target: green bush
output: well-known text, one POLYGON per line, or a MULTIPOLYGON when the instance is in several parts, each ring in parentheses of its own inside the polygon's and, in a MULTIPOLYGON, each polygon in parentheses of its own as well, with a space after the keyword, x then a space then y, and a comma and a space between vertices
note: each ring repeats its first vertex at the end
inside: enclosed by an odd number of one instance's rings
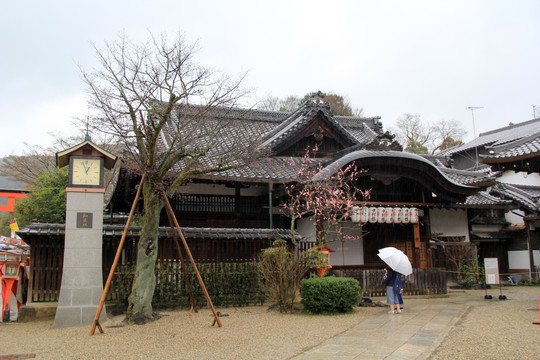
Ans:
MULTIPOLYGON (((261 304, 265 301, 264 293, 261 288, 259 279, 258 264, 250 261, 250 263, 204 263, 196 264, 214 306, 244 306, 261 304)), ((157 263, 155 268, 156 278, 156 286, 153 298, 152 305, 157 309, 181 307, 191 307, 191 299, 188 287, 180 264, 176 262, 163 264, 157 263)), ((127 308, 127 300, 130 293, 133 280, 134 267, 125 266, 117 268, 115 280, 112 284, 108 299, 110 303, 116 304, 124 308, 127 308)), ((196 303, 199 308, 207 305, 206 298, 191 264, 187 263, 187 270, 189 281, 191 285, 196 303)))
POLYGON ((532 278, 534 279, 526 280, 519 281, 519 285, 528 286, 540 286, 540 279, 538 279, 532 278))
POLYGON ((352 278, 340 278, 331 276, 322 278, 316 277, 302 280, 300 287, 300 294, 302 298, 302 303, 304 307, 304 311, 316 314, 326 313, 330 314, 335 313, 343 313, 352 312, 354 306, 358 305, 360 289, 358 281, 352 278))
POLYGON ((463 288, 469 289, 476 285, 485 285, 485 277, 484 268, 476 264, 466 265, 468 264, 461 264, 459 267, 458 279, 457 280, 459 285, 463 288))

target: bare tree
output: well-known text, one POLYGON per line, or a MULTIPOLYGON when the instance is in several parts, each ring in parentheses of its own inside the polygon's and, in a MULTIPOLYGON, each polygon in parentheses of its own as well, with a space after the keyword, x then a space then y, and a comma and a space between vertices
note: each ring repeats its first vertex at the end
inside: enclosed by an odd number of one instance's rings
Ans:
POLYGON ((94 45, 100 68, 91 72, 82 71, 91 98, 90 104, 95 115, 91 117, 90 126, 115 137, 123 145, 127 160, 138 174, 145 175, 142 187, 144 213, 142 230, 138 245, 136 272, 129 300, 127 320, 145 321, 152 318, 152 299, 155 287, 154 269, 158 251, 158 232, 160 213, 165 204, 164 195, 170 196, 188 179, 196 175, 226 170, 242 165, 253 153, 249 151, 250 144, 245 143, 245 135, 241 130, 232 132, 225 116, 216 119, 215 114, 229 111, 246 93, 241 86, 244 76, 234 80, 214 70, 201 66, 193 61, 198 48, 196 43, 188 43, 180 33, 172 42, 164 35, 158 37, 150 35, 148 41, 140 43, 134 42, 124 35, 101 50, 94 45))
POLYGON ((267 96, 267 97, 260 101, 257 105, 257 109, 261 110, 270 111, 279 111, 280 109, 280 102, 281 100, 277 97, 271 96, 267 96))
POLYGON ((405 150, 412 153, 425 154, 431 153, 431 154, 462 144, 462 140, 466 132, 458 121, 452 120, 441 120, 431 126, 426 125, 419 114, 405 114, 397 120, 395 132, 400 142, 405 145, 405 150))
MULTIPOLYGON (((23 183, 27 186, 32 186, 36 185, 36 179, 41 175, 45 173, 52 173, 56 171, 56 163, 55 154, 60 151, 67 149, 81 142, 84 134, 67 136, 56 133, 53 137, 53 141, 49 146, 30 145, 25 143, 26 149, 23 155, 11 155, 2 159, 2 165, 0 168, 0 175, 15 181, 23 183)), ((94 142, 110 152, 114 152, 116 144, 107 137, 99 136, 99 132, 92 135, 94 142)), ((105 180, 105 184, 109 184, 113 174, 108 173, 105 180)), ((86 128, 86 118, 81 123, 81 128, 86 128)))
POLYGON ((300 105, 301 101, 299 97, 293 95, 289 95, 284 99, 281 100, 279 104, 279 111, 291 112, 296 110, 300 105))
POLYGON ((54 157, 52 153, 37 152, 36 150, 32 150, 31 152, 24 155, 11 155, 2 159, 2 165, 0 168, 0 175, 8 178, 11 180, 22 183, 26 186, 30 186, 35 185, 35 181, 40 174, 52 170, 55 166, 54 157))
POLYGON ((432 154, 436 152, 445 150, 452 147, 462 145, 463 143, 463 139, 467 132, 458 121, 454 120, 439 120, 432 128, 432 132, 434 136, 432 143, 433 145, 432 154))
MULTIPOLYGON (((257 108, 261 110, 290 112, 295 111, 300 105, 309 100, 314 93, 307 93, 302 99, 294 95, 290 95, 283 99, 279 99, 278 97, 269 96, 260 102, 257 108)), ((321 93, 323 96, 322 100, 329 103, 331 111, 334 115, 350 116, 363 117, 363 109, 358 107, 353 109, 351 104, 348 98, 343 96, 332 93, 326 94, 321 93)))
POLYGON ((419 114, 410 114, 406 113, 401 117, 397 119, 396 124, 397 129, 396 134, 400 142, 405 146, 405 150, 412 153, 427 154, 428 150, 427 145, 432 135, 430 128, 423 123, 419 114))

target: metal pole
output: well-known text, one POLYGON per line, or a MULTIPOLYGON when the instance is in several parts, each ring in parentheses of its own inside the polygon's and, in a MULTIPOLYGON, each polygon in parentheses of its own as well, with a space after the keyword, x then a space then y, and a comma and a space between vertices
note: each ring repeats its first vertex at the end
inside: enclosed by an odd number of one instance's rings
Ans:
POLYGON ((474 110, 484 108, 482 107, 474 107, 470 106, 472 107, 467 107, 466 109, 471 111, 473 127, 473 135, 475 143, 475 170, 479 169, 478 168, 478 155, 477 142, 475 126, 474 111, 474 110))

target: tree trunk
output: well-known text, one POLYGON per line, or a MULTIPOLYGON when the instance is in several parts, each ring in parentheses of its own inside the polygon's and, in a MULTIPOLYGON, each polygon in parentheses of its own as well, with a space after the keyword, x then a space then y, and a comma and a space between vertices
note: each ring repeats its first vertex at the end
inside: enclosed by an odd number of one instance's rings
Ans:
POLYGON ((143 184, 144 208, 143 225, 140 238, 138 243, 136 272, 134 278, 126 316, 129 321, 139 323, 144 323, 148 320, 152 319, 152 300, 155 288, 156 280, 154 271, 158 252, 159 222, 161 209, 164 205, 160 194, 153 191, 153 187, 151 182, 146 182, 143 184))

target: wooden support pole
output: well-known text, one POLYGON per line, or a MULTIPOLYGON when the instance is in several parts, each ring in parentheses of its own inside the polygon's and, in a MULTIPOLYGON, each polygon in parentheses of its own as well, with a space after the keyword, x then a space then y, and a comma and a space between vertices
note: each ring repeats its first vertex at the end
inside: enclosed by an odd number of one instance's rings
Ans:
POLYGON ((18 354, 10 354, 0 355, 0 360, 10 360, 23 359, 36 358, 36 353, 22 353, 18 354))
POLYGON ((192 305, 190 311, 197 313, 198 309, 193 291, 189 278, 187 270, 183 257, 182 251, 180 245, 178 241, 177 233, 171 214, 167 210, 167 214, 173 235, 173 236, 178 253, 182 268, 186 284, 190 294, 192 305))
POLYGON ((219 316, 214 307, 197 267, 190 250, 184 237, 181 230, 173 210, 167 197, 164 191, 162 194, 164 198, 166 209, 170 213, 176 227, 177 231, 184 246, 184 248, 190 260, 205 296, 214 316, 214 320, 212 324, 213 326, 216 322, 220 328, 222 325, 219 316))
POLYGON ((124 243, 126 237, 129 229, 130 224, 134 214, 137 203, 139 199, 146 173, 144 173, 141 178, 141 180, 129 215, 119 244, 117 250, 116 254, 105 285, 102 294, 91 328, 89 335, 92 336, 95 332, 96 325, 98 327, 101 333, 105 333, 99 322, 99 318, 102 310, 115 272, 121 253, 124 243))

